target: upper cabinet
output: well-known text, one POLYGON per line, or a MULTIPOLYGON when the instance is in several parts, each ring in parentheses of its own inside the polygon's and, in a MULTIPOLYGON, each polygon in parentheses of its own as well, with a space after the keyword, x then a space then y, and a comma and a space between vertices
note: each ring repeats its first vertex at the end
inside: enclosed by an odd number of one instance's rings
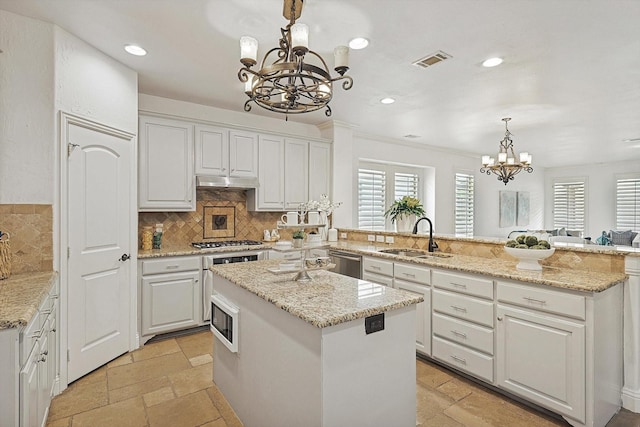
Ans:
POLYGON ((195 125, 195 175, 242 177, 249 177, 254 178, 258 176, 258 138, 257 134, 250 132, 230 130, 224 128, 205 125, 195 125))
POLYGON ((285 180, 284 153, 284 138, 278 136, 264 135, 260 135, 258 144, 259 174, 260 187, 255 190, 249 191, 247 203, 251 210, 280 211, 284 209, 285 180))
POLYGON ((285 210, 297 209, 300 204, 308 201, 308 187, 309 143, 301 140, 285 139, 284 159, 285 169, 285 210))
POLYGON ((175 120, 154 117, 140 116, 139 122, 139 211, 194 211, 196 204, 195 194, 193 124, 175 120))
POLYGON ((312 200, 320 200, 321 195, 325 194, 329 196, 331 192, 331 145, 327 143, 314 142, 310 142, 309 146, 308 189, 308 197, 312 200))

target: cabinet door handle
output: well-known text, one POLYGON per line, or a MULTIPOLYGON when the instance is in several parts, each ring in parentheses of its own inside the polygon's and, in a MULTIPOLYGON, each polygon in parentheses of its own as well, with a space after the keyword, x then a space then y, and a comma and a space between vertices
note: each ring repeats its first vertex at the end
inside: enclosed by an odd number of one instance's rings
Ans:
POLYGON ((41 311, 41 314, 50 314, 52 310, 50 309, 45 310, 41 311))
POLYGON ((451 282, 451 284, 455 287, 463 289, 465 289, 468 287, 464 284, 462 284, 451 282))
POLYGON ((169 265, 165 267, 167 268, 165 269, 175 269, 179 268, 179 265, 169 265))
POLYGON ((498 321, 502 321, 503 319, 503 317, 502 316, 498 316, 497 319, 498 321))
POLYGON ((458 362, 466 365, 467 364, 466 359, 460 357, 455 355, 451 355, 450 357, 454 360, 458 362))
POLYGON ((531 303, 537 303, 543 305, 547 304, 546 303, 546 300, 535 299, 535 298, 525 296, 525 297, 522 298, 524 299, 531 303))
POLYGON ((415 274, 407 273, 406 272, 402 274, 405 275, 405 276, 415 278, 415 274))
POLYGON ((378 266, 374 266, 376 265, 370 267, 375 270, 380 270, 380 267, 378 266))
POLYGON ((36 338, 36 339, 41 337, 42 333, 41 329, 36 331, 33 331, 35 332, 28 337, 31 338, 36 338))
POLYGON ((464 333, 456 330, 451 330, 451 334, 452 333, 455 335, 466 339, 467 337, 468 336, 464 333))
POLYGON ((467 309, 466 308, 454 305, 449 306, 456 311, 460 311, 466 313, 467 311, 467 309))

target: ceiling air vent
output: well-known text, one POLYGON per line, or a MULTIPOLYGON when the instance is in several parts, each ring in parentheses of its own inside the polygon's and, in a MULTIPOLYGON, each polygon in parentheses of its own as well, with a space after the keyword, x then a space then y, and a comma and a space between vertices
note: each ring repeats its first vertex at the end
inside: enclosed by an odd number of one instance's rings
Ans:
POLYGON ((418 66, 422 68, 426 68, 433 65, 448 59, 452 58, 452 56, 442 51, 438 51, 436 52, 416 61, 411 64, 418 66))

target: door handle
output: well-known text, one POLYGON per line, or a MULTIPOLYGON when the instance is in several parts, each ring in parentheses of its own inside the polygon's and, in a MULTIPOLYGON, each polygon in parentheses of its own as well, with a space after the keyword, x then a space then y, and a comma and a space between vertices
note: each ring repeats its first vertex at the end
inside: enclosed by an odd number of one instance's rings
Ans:
POLYGON ((124 262, 125 261, 126 261, 131 258, 130 255, 125 253, 125 254, 122 255, 119 259, 119 260, 124 262))

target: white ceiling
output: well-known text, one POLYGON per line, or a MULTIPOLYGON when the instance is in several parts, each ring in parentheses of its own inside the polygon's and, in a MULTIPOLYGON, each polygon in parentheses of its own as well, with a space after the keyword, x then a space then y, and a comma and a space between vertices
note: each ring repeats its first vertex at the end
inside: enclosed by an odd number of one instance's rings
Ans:
MULTIPOLYGON (((350 72, 355 84, 349 92, 338 88, 331 103, 334 120, 354 124, 360 132, 401 140, 408 134, 421 136, 411 141, 473 153, 494 155, 505 132, 502 117, 512 117, 510 125, 516 150, 533 153, 534 165, 547 167, 640 159, 640 0, 306 0, 301 20, 311 27, 310 47, 323 55, 332 67, 332 49, 358 35, 371 40, 368 49, 350 52, 350 72), (412 62, 440 49, 454 58, 425 69, 412 66, 412 62), (480 62, 492 56, 504 57, 504 64, 494 68, 483 68, 480 62), (395 97, 397 103, 383 106, 378 101, 385 96, 395 97)), ((286 20, 282 16, 282 0, 0 0, 0 8, 54 23, 139 72, 139 92, 240 111, 246 99, 237 76, 239 64, 239 36, 252 35, 260 41, 259 56, 275 45, 286 20), (123 45, 137 42, 150 52, 142 58, 125 54, 123 45)), ((327 120, 323 111, 288 117, 293 120, 317 125, 327 120)), ((255 106, 249 114, 282 117, 255 106)))

